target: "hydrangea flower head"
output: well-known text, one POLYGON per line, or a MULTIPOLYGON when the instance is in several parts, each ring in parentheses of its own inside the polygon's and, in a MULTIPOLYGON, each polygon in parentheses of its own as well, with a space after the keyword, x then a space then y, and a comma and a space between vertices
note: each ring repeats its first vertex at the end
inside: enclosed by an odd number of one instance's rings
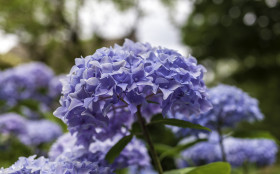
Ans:
POLYGON ((19 137, 19 138, 21 141, 23 143, 27 145, 38 145, 42 143, 50 142, 54 140, 60 136, 61 134, 62 136, 62 130, 59 125, 58 125, 55 123, 48 120, 37 120, 35 121, 28 121, 26 125, 27 132, 19 137))
POLYGON ((62 173, 73 174, 101 174, 99 173, 106 174, 110 174, 114 173, 112 169, 105 164, 92 158, 93 162, 86 159, 77 159, 72 157, 64 156, 60 158, 56 161, 50 161, 49 159, 42 157, 35 159, 35 155, 27 158, 23 157, 20 157, 18 161, 14 164, 8 168, 4 169, 0 169, 0 173, 19 174, 58 174, 62 173))
MULTIPOLYGON (((213 106, 213 108, 207 112, 203 113, 198 116, 194 115, 188 116, 190 117, 185 117, 184 114, 178 113, 175 114, 174 117, 197 124, 207 127, 213 130, 217 130, 219 128, 228 127, 232 127, 236 126, 239 122, 244 121, 251 122, 255 121, 262 120, 264 116, 261 112, 258 106, 258 101, 250 96, 246 93, 239 89, 235 87, 227 85, 219 85, 210 89, 209 90, 209 94, 210 100, 213 106)), ((175 134, 179 136, 183 136, 197 134, 203 132, 208 133, 202 130, 197 130, 186 128, 181 128, 170 126, 170 127, 175 134)), ((172 117, 172 114, 169 114, 169 117, 172 117)))
POLYGON ((26 120, 22 117, 20 115, 13 113, 8 113, 0 115, 0 133, 3 134, 11 134, 17 136, 21 135, 25 135, 27 131, 26 126, 26 120))
POLYGON ((251 97, 246 93, 239 89, 235 87, 226 85, 219 85, 209 90, 209 94, 210 98, 213 108, 202 117, 209 120, 207 124, 210 128, 213 122, 214 126, 220 122, 221 126, 225 126, 232 127, 237 123, 241 121, 247 121, 251 122, 263 119, 263 116, 259 109, 257 100, 251 97))
POLYGON ((29 63, 20 65, 16 67, 5 70, 1 75, 2 77, 0 85, 1 89, 1 93, 0 98, 2 100, 7 100, 9 105, 13 105, 20 100, 31 99, 38 101, 45 102, 49 101, 48 97, 44 93, 47 89, 49 81, 53 78, 53 74, 52 70, 45 65, 37 62, 32 62, 34 63, 29 63))
MULTIPOLYGON (((87 154, 98 154, 98 159, 101 161, 105 161, 105 157, 107 152, 123 137, 119 135, 114 137, 112 140, 108 139, 105 141, 100 141, 98 140, 90 144, 89 149, 85 149, 85 147, 81 145, 77 146, 76 144, 77 138, 75 134, 71 135, 70 133, 66 133, 57 140, 52 146, 49 152, 49 156, 52 161, 57 161, 57 158, 61 158, 61 154, 66 154, 77 157, 78 155, 88 158, 86 159, 92 158, 91 155, 87 156, 87 154)), ((125 168, 129 166, 136 166, 140 168, 150 167, 150 158, 144 143, 134 137, 131 142, 127 145, 121 153, 109 167, 115 170, 116 169, 120 169, 125 168)))
MULTIPOLYGON (((276 144, 273 140, 265 139, 242 139, 230 137, 225 137, 223 143, 225 150, 226 158, 229 163, 234 167, 240 167, 245 163, 249 163, 254 164, 258 166, 266 166, 270 165, 274 163, 276 159, 276 155, 278 151, 278 148, 276 144)), ((178 167, 184 167, 194 165, 203 165, 209 163, 218 161, 222 161, 222 156, 217 133, 215 132, 210 135, 210 136, 207 142, 200 142, 184 151, 181 153, 182 158, 177 160, 178 167)))
POLYGON ((77 132, 78 143, 88 147, 93 140, 93 136, 103 141, 117 134, 126 132, 123 128, 129 128, 133 122, 137 107, 140 106, 144 116, 148 121, 156 112, 162 112, 164 116, 169 112, 173 113, 178 112, 183 113, 187 116, 193 114, 198 114, 209 110, 211 106, 207 99, 206 88, 202 79, 205 69, 201 65, 197 65, 196 59, 190 56, 187 58, 172 50, 159 47, 153 47, 149 44, 135 43, 127 39, 122 47, 115 44, 115 48, 102 48, 96 51, 93 55, 82 58, 76 58, 75 63, 63 84, 62 97, 60 101, 61 105, 55 112, 55 115, 63 120, 67 125, 71 133, 77 132), (148 101, 158 102, 158 105, 152 104, 148 101))

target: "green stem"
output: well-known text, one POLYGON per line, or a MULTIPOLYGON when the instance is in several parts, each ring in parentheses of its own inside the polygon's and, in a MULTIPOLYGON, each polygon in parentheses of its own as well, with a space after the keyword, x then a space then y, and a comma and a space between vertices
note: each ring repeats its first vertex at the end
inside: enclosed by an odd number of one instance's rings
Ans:
POLYGON ((141 105, 140 105, 138 106, 137 107, 137 114, 138 120, 141 126, 141 128, 143 132, 143 134, 149 146, 149 149, 152 156, 152 160, 153 159, 156 166, 159 174, 163 174, 163 172, 161 164, 159 159, 157 155, 153 144, 149 133, 145 123, 145 121, 142 116, 141 111, 141 105))
POLYGON ((243 174, 249 174, 249 171, 248 164, 249 163, 245 162, 242 167, 243 169, 243 174))
POLYGON ((225 147, 224 149, 223 138, 222 131, 221 130, 219 125, 217 130, 219 135, 219 142, 221 150, 222 156, 222 160, 225 162, 227 162, 226 158, 225 147))

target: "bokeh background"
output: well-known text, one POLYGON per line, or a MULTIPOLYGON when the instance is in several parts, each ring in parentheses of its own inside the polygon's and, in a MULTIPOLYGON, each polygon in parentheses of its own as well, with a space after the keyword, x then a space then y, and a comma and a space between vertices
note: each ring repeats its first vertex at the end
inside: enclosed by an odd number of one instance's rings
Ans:
MULTIPOLYGON (((267 131, 280 140, 280 92, 280 2, 276 0, 141 0, 44 0, 37 1, 33 0, 0 0, 0 66, 1 70, 32 61, 40 61, 46 63, 58 74, 67 73, 74 63, 76 57, 86 56, 94 53, 97 48, 112 46, 116 43, 121 45, 126 37, 135 41, 146 42, 177 50, 184 55, 191 54, 198 59, 199 63, 204 65, 208 71, 205 78, 208 87, 223 83, 237 86, 259 100, 261 109, 265 116, 265 120, 251 125, 250 123, 240 125, 240 129, 255 131, 267 131)), ((260 173, 280 173, 279 161, 274 167, 260 171, 260 173)))

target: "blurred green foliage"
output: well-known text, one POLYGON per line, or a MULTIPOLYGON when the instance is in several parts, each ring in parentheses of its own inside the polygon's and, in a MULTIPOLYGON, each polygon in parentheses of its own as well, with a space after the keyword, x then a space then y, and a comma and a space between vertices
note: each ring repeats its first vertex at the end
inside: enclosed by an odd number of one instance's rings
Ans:
POLYGON ((280 82, 279 78, 280 72, 280 3, 276 0, 199 0, 194 2, 194 9, 185 25, 182 28, 183 42, 191 48, 193 56, 197 57, 200 61, 204 63, 209 70, 215 72, 215 80, 209 85, 215 85, 218 83, 228 83, 242 88, 252 96, 257 98, 260 102, 261 109, 265 116, 264 121, 253 126, 247 125, 247 129, 259 129, 268 130, 280 140, 280 133, 278 124, 280 121, 279 112, 280 114, 280 95, 278 91, 280 88, 280 82), (216 74, 221 65, 227 65, 226 71, 234 66, 236 67, 229 76, 222 78, 218 78, 223 74, 216 74))

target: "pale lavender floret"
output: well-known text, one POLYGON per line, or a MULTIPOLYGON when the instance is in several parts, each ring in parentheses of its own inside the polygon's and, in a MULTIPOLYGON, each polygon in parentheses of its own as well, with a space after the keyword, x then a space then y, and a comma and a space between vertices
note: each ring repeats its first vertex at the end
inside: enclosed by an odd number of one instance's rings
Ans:
MULTIPOLYGON (((239 167, 246 163, 256 164, 258 166, 266 166, 271 165, 275 163, 276 157, 277 151, 278 153, 278 148, 276 144, 273 140, 265 139, 242 139, 236 138, 228 137, 224 138, 223 145, 224 143, 226 157, 227 161, 234 167, 239 167)), ((180 168, 188 166, 197 165, 201 165, 209 163, 218 161, 222 161, 221 149, 220 148, 218 135, 215 132, 210 135, 208 142, 203 142, 199 143, 182 152, 181 157, 183 158, 177 159, 177 164, 180 168)))
POLYGON ((25 119, 19 115, 14 113, 8 113, 0 115, 0 133, 3 134, 19 136, 21 135, 25 135, 27 131, 26 126, 26 119, 25 119))
MULTIPOLYGON (((199 115, 198 116, 194 115, 187 117, 180 113, 175 113, 175 118, 180 119, 201 125, 209 128, 216 131, 219 126, 221 128, 226 127, 234 127, 240 122, 244 121, 251 122, 255 121, 262 120, 264 116, 261 112, 258 106, 258 101, 250 96, 246 93, 239 89, 235 87, 226 85, 219 85, 215 87, 210 89, 209 90, 209 94, 210 100, 213 106, 213 108, 207 112, 199 115)), ((171 127, 175 134, 179 136, 184 136, 192 134, 196 134, 203 131, 197 130, 181 128, 171 127)), ((173 117, 172 114, 169 113, 169 117, 173 117)))
POLYGON ((27 131, 26 134, 19 137, 20 141, 25 144, 28 145, 38 145, 42 143, 45 143, 50 142, 54 140, 61 135, 62 135, 62 131, 60 127, 60 126, 55 123, 48 120, 39 120, 37 121, 28 121, 27 125, 26 123, 26 127, 27 131))
POLYGON ((87 148, 93 140, 92 136, 103 141, 114 136, 116 134, 123 133, 123 127, 129 128, 135 119, 134 115, 137 110, 137 106, 142 105, 141 111, 148 122, 154 114, 162 112, 164 116, 169 111, 173 113, 178 112, 184 113, 187 116, 193 114, 198 114, 209 110, 211 106, 207 99, 206 88, 202 79, 205 69, 201 65, 197 65, 196 59, 190 56, 187 58, 182 56, 175 51, 158 47, 152 47, 148 44, 136 43, 126 40, 123 46, 116 45, 114 48, 102 48, 96 51, 93 55, 82 58, 75 59, 75 63, 63 84, 62 96, 60 102, 61 106, 56 110, 54 114, 66 123, 71 133, 77 132, 78 144, 82 144, 87 148), (148 101, 158 102, 158 106, 155 106, 148 101), (113 131, 107 127, 115 127, 113 131), (123 121, 119 122, 120 117, 123 117, 123 121))

